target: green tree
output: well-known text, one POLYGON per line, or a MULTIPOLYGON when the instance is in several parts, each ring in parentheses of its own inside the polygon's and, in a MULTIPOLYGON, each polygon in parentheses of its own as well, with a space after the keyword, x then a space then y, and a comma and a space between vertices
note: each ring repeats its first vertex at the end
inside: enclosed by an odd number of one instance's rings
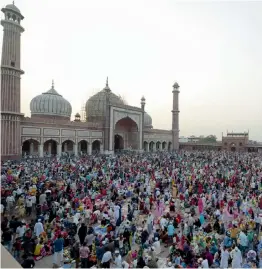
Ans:
POLYGON ((208 135, 208 136, 201 138, 200 137, 200 142, 205 143, 216 143, 217 139, 218 138, 214 135, 208 135))

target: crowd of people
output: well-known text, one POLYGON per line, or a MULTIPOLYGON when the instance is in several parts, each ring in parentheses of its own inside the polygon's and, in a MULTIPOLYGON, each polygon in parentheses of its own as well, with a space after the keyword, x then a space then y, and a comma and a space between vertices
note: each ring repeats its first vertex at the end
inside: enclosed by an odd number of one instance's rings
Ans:
POLYGON ((160 152, 139 154, 135 153, 118 154, 113 156, 98 155, 90 156, 36 159, 2 162, 1 179, 1 216, 2 244, 24 268, 31 268, 47 256, 52 256, 53 266, 58 267, 142 268, 262 268, 262 240, 261 236, 262 212, 262 156, 258 153, 235 153, 210 151, 202 152, 193 152, 181 151, 177 153, 160 152))

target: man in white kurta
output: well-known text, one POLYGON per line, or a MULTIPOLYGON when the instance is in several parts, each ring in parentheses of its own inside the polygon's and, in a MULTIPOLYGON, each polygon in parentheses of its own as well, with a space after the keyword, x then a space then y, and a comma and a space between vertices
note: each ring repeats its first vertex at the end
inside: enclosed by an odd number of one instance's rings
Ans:
POLYGON ((43 232, 44 232, 43 224, 41 223, 41 219, 38 219, 38 222, 35 224, 34 229, 34 233, 35 233, 37 237, 43 232))
POLYGON ((232 268, 241 268, 242 258, 242 254, 240 250, 239 251, 238 247, 235 246, 235 247, 231 252, 230 254, 232 259, 232 268))
POLYGON ((230 254, 228 250, 222 246, 221 249, 221 257, 220 264, 220 268, 228 268, 228 264, 229 256, 230 254))

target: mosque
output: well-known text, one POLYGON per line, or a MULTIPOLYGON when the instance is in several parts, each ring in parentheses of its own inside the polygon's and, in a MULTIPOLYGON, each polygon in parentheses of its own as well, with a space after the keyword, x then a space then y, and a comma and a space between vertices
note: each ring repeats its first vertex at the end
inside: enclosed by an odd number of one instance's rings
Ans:
MULTIPOLYGON (((145 109, 146 101, 144 97, 141 98, 140 106, 136 107, 128 105, 118 96, 111 91, 107 79, 105 87, 87 100, 85 108, 87 114, 85 121, 81 120, 80 113, 76 114, 74 120, 71 120, 72 106, 56 89, 53 82, 49 90, 33 98, 30 103, 31 117, 25 117, 21 112, 21 92, 20 79, 24 72, 21 68, 20 55, 21 34, 25 31, 21 24, 24 18, 19 9, 12 3, 1 9, 5 17, 0 21, 4 29, 2 50, 1 69, 1 159, 17 159, 26 154, 42 156, 53 154, 60 156, 63 152, 78 154, 85 153, 90 155, 95 152, 110 154, 120 150, 131 150, 139 152, 148 151, 174 151, 180 148, 191 149, 206 149, 207 145, 184 143, 179 143, 179 83, 174 83, 172 91, 173 96, 172 119, 172 130, 153 129, 152 119, 145 109)), ((248 139, 241 136, 241 142, 235 142, 234 138, 230 140, 230 144, 222 144, 208 145, 208 149, 246 149, 248 139), (238 143, 236 147, 234 143, 238 143)))
POLYGON ((72 105, 55 89, 53 82, 49 90, 33 98, 30 103, 31 117, 26 117, 20 112, 21 94, 20 79, 24 72, 21 68, 20 58, 20 38, 24 30, 21 23, 24 18, 19 9, 12 3, 2 9, 5 18, 0 21, 4 29, 1 65, 1 153, 2 159, 16 159, 25 154, 36 155, 42 157, 48 154, 55 154, 60 155, 64 152, 73 153, 77 156, 80 152, 90 154, 97 152, 111 154, 118 150, 148 151, 165 150, 179 150, 179 110, 178 106, 179 86, 176 82, 173 86, 173 121, 172 130, 163 130, 153 129, 151 117, 145 111, 146 100, 143 96, 141 99, 140 106, 136 107, 127 105, 122 99, 111 91, 107 80, 104 88, 86 101, 86 120, 82 121, 78 112, 71 122, 72 105))

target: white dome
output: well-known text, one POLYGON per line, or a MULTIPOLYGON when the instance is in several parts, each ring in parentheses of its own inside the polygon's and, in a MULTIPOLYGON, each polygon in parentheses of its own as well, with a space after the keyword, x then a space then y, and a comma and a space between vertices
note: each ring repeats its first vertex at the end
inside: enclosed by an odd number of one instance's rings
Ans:
POLYGON ((144 116, 144 128, 148 128, 152 129, 153 128, 152 124, 152 120, 151 116, 147 113, 145 111, 144 116))
POLYGON ((58 94, 54 88, 54 87, 53 83, 52 86, 50 90, 42 94, 35 97, 31 100, 30 105, 31 115, 50 116, 66 117, 69 118, 71 117, 72 108, 70 103, 59 94, 58 94))
POLYGON ((105 119, 106 99, 109 98, 109 103, 116 106, 119 105, 124 105, 124 101, 118 96, 111 91, 108 85, 108 81, 107 80, 106 87, 101 91, 100 91, 88 99, 86 103, 86 117, 87 121, 91 122, 96 121, 104 121, 105 119))

